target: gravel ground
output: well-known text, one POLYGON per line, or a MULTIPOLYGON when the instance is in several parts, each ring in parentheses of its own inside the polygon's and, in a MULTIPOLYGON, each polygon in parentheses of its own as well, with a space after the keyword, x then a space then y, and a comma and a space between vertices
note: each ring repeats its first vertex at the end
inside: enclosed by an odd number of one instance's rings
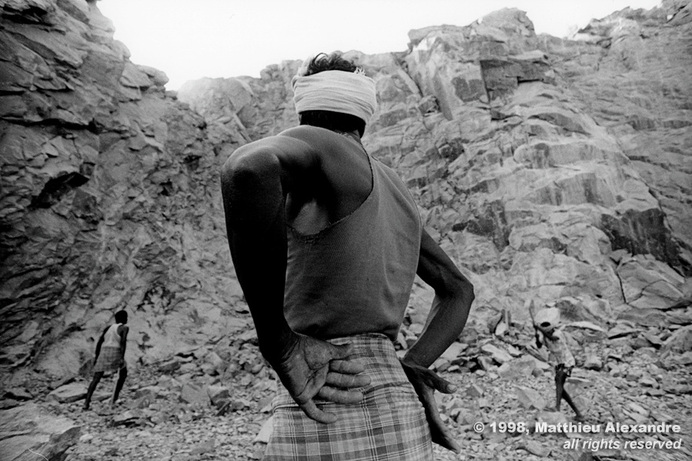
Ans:
MULTIPOLYGON (((561 414, 548 407, 554 404, 554 386, 552 373, 548 368, 524 370, 519 356, 519 365, 507 371, 497 367, 472 371, 462 366, 453 366, 440 374, 460 386, 458 392, 451 396, 439 396, 441 412, 464 449, 458 456, 436 446, 435 454, 438 461, 451 460, 687 460, 692 459, 692 414, 690 353, 668 355, 663 361, 653 348, 634 349, 621 341, 599 346, 598 354, 606 359, 601 370, 576 368, 569 382, 569 387, 586 416, 581 432, 551 433, 536 426, 536 421, 543 421, 554 428, 564 423, 574 423, 572 410, 564 403, 561 414), (679 434, 670 429, 660 432, 655 428, 642 432, 606 431, 608 422, 624 425, 680 425, 679 434), (631 443, 674 443, 674 448, 656 447, 647 450, 631 443), (601 429, 594 433, 584 432, 584 427, 599 424, 601 429)), ((83 426, 80 442, 68 452, 67 461, 138 460, 162 461, 223 460, 260 460, 265 446, 257 437, 270 415, 267 405, 277 384, 270 371, 258 372, 255 364, 252 374, 243 375, 232 387, 234 391, 232 408, 222 416, 209 407, 186 404, 168 395, 144 406, 133 398, 137 390, 156 381, 157 370, 142 368, 134 372, 124 391, 121 405, 111 410, 107 400, 94 401, 91 411, 83 412, 80 401, 71 404, 41 403, 51 412, 71 417, 83 426)), ((112 390, 113 380, 107 380, 100 385, 101 392, 112 390)))

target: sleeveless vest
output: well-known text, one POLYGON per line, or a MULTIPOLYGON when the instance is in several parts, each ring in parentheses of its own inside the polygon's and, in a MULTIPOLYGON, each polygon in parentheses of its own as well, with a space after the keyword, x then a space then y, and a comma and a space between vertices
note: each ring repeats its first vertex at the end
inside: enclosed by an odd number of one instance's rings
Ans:
POLYGON ((290 227, 288 234, 288 252, 284 312, 288 323, 294 331, 322 339, 327 339, 366 333, 382 333, 394 340, 402 323, 416 272, 419 257, 422 228, 417 208, 405 185, 393 170, 368 155, 372 177, 372 189, 366 200, 352 213, 314 235, 304 235, 290 227))
POLYGON ((116 323, 116 324, 111 325, 104 335, 104 339, 102 347, 120 347, 120 343, 121 339, 120 335, 118 333, 118 328, 121 324, 116 323))

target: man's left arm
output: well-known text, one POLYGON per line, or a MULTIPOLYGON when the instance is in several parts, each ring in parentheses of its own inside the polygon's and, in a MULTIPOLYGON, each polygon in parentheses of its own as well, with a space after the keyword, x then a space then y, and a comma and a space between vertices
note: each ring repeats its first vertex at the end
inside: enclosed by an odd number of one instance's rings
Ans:
POLYGON ((427 232, 423 231, 421 242, 421 253, 417 273, 420 278, 435 290, 433 304, 424 329, 418 340, 404 356, 402 363, 406 372, 426 410, 426 414, 434 442, 458 453, 460 448, 440 419, 434 395, 435 390, 445 393, 451 393, 456 390, 455 386, 440 377, 428 368, 459 336, 466 323, 474 297, 473 287, 469 280, 462 274, 451 260, 427 232))
POLYGON ((446 254, 427 232, 423 231, 421 242, 421 253, 417 273, 420 278, 434 289, 435 295, 430 313, 425 326, 418 341, 413 345, 406 355, 405 360, 427 368, 458 338, 466 323, 474 297, 473 286, 446 254))

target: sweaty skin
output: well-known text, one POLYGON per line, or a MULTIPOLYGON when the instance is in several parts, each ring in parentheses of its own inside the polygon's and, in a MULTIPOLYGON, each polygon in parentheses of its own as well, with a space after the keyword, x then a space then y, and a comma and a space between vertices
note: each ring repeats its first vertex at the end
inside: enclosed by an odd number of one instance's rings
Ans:
MULTIPOLYGON (((224 165, 221 177, 229 245, 237 275, 253 317, 262 354, 268 360, 291 395, 309 417, 321 422, 333 422, 336 417, 319 409, 314 402, 315 397, 339 403, 354 403, 362 398, 361 393, 353 389, 367 385, 369 381, 361 366, 349 360, 349 346, 335 346, 325 341, 295 333, 289 327, 283 314, 287 245, 287 225, 307 234, 315 233, 355 211, 370 194, 373 180, 368 159, 355 132, 344 135, 317 127, 301 126, 241 147, 233 153, 224 165)), ((458 452, 459 447, 441 422, 433 395, 434 390, 447 393, 454 391, 454 386, 427 369, 459 335, 465 325, 473 298, 473 287, 425 230, 421 239, 417 274, 436 291, 433 305, 424 331, 402 360, 404 368, 426 410, 434 442, 458 452)))

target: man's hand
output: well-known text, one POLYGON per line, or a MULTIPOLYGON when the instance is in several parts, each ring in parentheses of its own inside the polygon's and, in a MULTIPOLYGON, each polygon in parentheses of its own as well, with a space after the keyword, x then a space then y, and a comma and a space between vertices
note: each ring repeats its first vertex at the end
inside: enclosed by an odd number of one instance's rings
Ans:
POLYGON ((313 399, 317 397, 322 400, 343 404, 355 404, 363 399, 363 393, 352 389, 362 387, 370 384, 370 378, 363 374, 364 366, 348 359, 353 350, 350 345, 337 346, 328 342, 302 335, 296 335, 295 340, 286 350, 279 361, 272 365, 284 386, 306 415, 312 419, 325 424, 336 422, 337 418, 334 414, 325 412, 318 408, 313 399))
POLYGON ((405 372, 409 380, 412 384, 425 410, 427 420, 431 431, 432 441, 456 453, 460 453, 461 448, 453 438, 451 433, 441 420, 434 395, 435 390, 443 393, 450 394, 456 391, 456 386, 440 377, 433 371, 418 365, 408 363, 401 361, 405 372))

